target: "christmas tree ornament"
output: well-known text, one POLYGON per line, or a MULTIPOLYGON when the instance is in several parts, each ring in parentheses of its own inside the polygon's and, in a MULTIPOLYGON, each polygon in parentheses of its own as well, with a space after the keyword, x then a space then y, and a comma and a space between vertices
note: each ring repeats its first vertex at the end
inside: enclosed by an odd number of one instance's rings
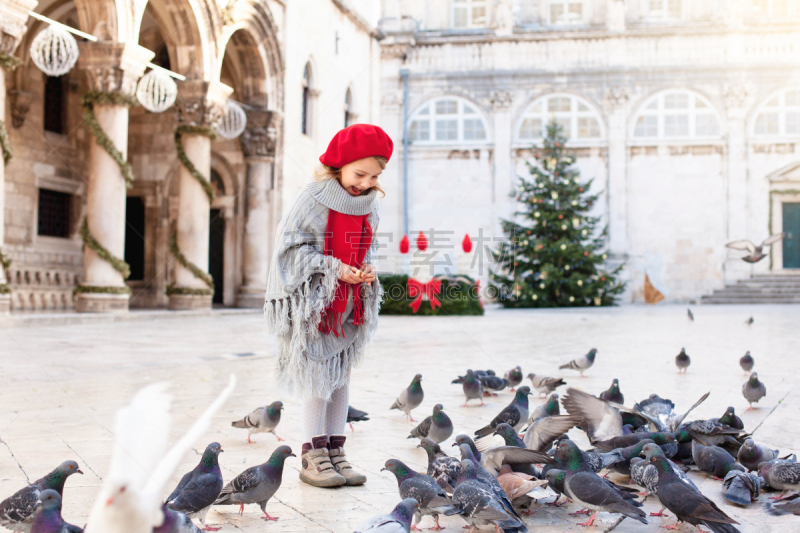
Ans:
POLYGON ((561 226, 562 231, 563 230, 566 230, 567 229, 567 225, 565 224, 561 226))
POLYGON ((139 102, 144 108, 153 113, 160 113, 166 110, 172 106, 176 100, 178 88, 176 84, 171 77, 164 72, 159 70, 151 70, 141 78, 137 86, 136 96, 139 102))
POLYGON ((574 302, 574 300, 575 300, 573 296, 570 296, 569 299, 570 302, 574 302))
POLYGON ((221 121, 217 127, 217 131, 223 138, 231 140, 236 138, 244 132, 247 124, 247 118, 244 109, 236 101, 228 99, 227 104, 227 110, 221 121))
POLYGON ((544 289, 545 288, 545 284, 544 283, 540 283, 539 287, 540 289, 544 289))
POLYGON ((583 282, 582 280, 578 280, 577 283, 578 286, 583 286, 583 282))
POLYGON ((422 231, 421 230, 416 240, 416 245, 419 250, 423 252, 427 249, 428 244, 428 240, 427 239, 422 231))
POLYGON ((400 253, 404 254, 408 253, 410 248, 409 239, 407 235, 404 235, 400 241, 399 245, 399 249, 400 253))
POLYGON ((40 70, 49 76, 60 76, 69 72, 76 64, 79 54, 79 48, 76 40, 69 32, 62 28, 54 25, 50 25, 39 33, 32 42, 30 50, 31 59, 40 70))
POLYGON ((562 250, 565 250, 566 249, 566 245, 564 244, 562 244, 561 247, 562 250))
POLYGON ((466 253, 470 253, 472 250, 472 242, 468 234, 465 234, 464 238, 462 241, 462 250, 466 253))

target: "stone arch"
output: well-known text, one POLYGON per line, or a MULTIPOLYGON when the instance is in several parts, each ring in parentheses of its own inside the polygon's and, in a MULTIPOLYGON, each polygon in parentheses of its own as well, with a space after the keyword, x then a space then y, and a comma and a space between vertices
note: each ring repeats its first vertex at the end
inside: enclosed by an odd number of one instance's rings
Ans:
POLYGON ((416 123, 420 124, 424 121, 429 123, 428 128, 429 132, 428 140, 424 140, 424 135, 411 143, 421 145, 454 144, 467 144, 471 143, 492 144, 494 136, 489 115, 479 103, 463 94, 446 92, 427 97, 416 105, 409 114, 409 135, 413 138, 416 123), (456 118, 458 131, 456 140, 436 140, 433 122, 433 115, 438 113, 435 106, 441 101, 455 101, 456 105, 452 116, 456 118), (478 120, 483 129, 483 137, 475 137, 469 138, 466 134, 468 120, 478 120))
POLYGON ((553 114, 557 115, 561 114, 563 118, 570 121, 570 133, 568 137, 570 142, 578 142, 592 144, 605 144, 607 140, 607 124, 601 109, 594 101, 583 94, 573 91, 551 91, 533 96, 524 102, 515 114, 518 118, 512 124, 512 139, 518 143, 530 143, 535 141, 536 137, 527 137, 522 134, 526 121, 533 117, 542 118, 546 123, 547 115, 553 114), (597 134, 581 138, 577 136, 578 120, 596 121, 597 134), (547 109, 550 99, 570 99, 570 110, 552 112, 547 109), (536 106, 544 106, 541 113, 535 111, 536 106))
POLYGON ((693 88, 677 86, 666 88, 651 92, 634 105, 628 118, 627 133, 629 140, 635 141, 639 139, 647 142, 668 140, 672 142, 676 141, 700 139, 711 140, 722 140, 726 125, 723 116, 709 96, 693 88), (663 99, 670 96, 686 97, 687 101, 686 113, 689 117, 689 129, 687 135, 670 136, 666 130, 664 120, 665 112, 663 99), (656 126, 657 130, 656 135, 637 135, 637 123, 644 114, 648 113, 648 109, 651 114, 657 118, 656 126), (703 127, 717 128, 709 133, 702 133, 696 118, 700 115, 711 117, 703 127), (649 109, 654 104, 655 108, 649 109))

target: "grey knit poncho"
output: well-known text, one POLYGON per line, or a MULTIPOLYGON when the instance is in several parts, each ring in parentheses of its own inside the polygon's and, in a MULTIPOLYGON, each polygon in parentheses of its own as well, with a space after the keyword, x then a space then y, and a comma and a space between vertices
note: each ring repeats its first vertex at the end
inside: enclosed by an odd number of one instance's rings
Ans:
POLYGON ((373 240, 363 262, 374 265, 378 244, 375 236, 379 220, 377 194, 374 189, 357 197, 351 196, 334 178, 320 182, 312 182, 304 188, 290 210, 283 216, 275 238, 275 253, 270 265, 264 309, 268 330, 277 336, 279 353, 278 362, 278 380, 301 398, 315 397, 329 399, 332 392, 346 384, 348 372, 359 360, 376 328, 382 293, 378 280, 360 284, 364 311, 363 324, 354 326, 352 317, 353 299, 350 291, 343 322, 344 336, 326 335, 318 330, 323 312, 334 299, 341 263, 340 259, 323 254, 329 209, 352 215, 369 215, 367 219, 373 230, 373 240))

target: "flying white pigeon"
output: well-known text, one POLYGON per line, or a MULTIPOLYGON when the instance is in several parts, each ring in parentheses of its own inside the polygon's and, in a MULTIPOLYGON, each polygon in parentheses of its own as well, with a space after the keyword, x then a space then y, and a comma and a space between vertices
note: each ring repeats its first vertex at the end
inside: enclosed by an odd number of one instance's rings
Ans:
POLYGON ((747 240, 740 240, 731 242, 726 244, 726 247, 738 250, 745 250, 750 253, 746 256, 742 257, 742 260, 749 263, 755 263, 767 256, 763 253, 763 249, 772 245, 780 241, 785 236, 785 232, 779 234, 773 235, 764 240, 761 245, 757 246, 747 240))

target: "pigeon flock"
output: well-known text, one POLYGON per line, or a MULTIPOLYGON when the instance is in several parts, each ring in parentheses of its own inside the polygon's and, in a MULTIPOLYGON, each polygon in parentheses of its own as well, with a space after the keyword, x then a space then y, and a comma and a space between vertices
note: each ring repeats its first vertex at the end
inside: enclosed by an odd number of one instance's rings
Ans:
MULTIPOLYGON (((800 516, 800 465, 794 456, 758 443, 731 406, 719 418, 697 419, 689 416, 711 393, 706 393, 689 407, 654 394, 626 406, 619 378, 596 395, 567 383, 564 378, 524 372, 517 366, 505 372, 469 369, 453 380, 465 397, 464 407, 481 408, 484 398, 505 395, 509 403, 482 427, 456 428, 443 404, 437 403, 430 414, 408 431, 407 439, 414 439, 428 466, 421 473, 396 457, 388 457, 382 469, 396 478, 399 503, 389 513, 366 520, 355 532, 396 533, 418 530, 423 520, 430 521, 430 530, 442 530, 441 517, 460 517, 470 532, 484 528, 506 533, 523 533, 536 526, 532 516, 541 508, 563 516, 565 527, 595 525, 598 513, 609 513, 617 519, 607 532, 626 519, 647 525, 657 518, 659 527, 673 530, 682 522, 717 533, 740 532, 730 510, 717 504, 686 475, 691 469, 718 481, 718 489, 730 506, 762 505, 764 514, 800 516), (661 512, 647 514, 641 507, 648 497, 660 502, 661 512), (571 501, 582 510, 572 513, 557 509, 571 501), (767 502, 755 503, 767 491, 780 491, 767 502), (584 439, 570 431, 584 432, 589 446, 579 446, 584 439), (582 514, 590 516, 582 523, 570 518, 582 514), (451 448, 441 448, 457 432, 451 448), (546 397, 534 406, 530 397, 546 397)), ((169 398, 161 385, 146 387, 117 415, 116 453, 88 522, 83 528, 65 522, 61 515, 62 499, 69 504, 68 477, 81 471, 76 461, 66 461, 42 478, 17 491, 0 503, 0 525, 11 531, 37 533, 122 533, 194 533, 219 530, 205 523, 210 508, 235 505, 242 516, 248 504, 257 504, 266 523, 279 520, 267 512, 267 504, 281 489, 286 461, 296 457, 289 446, 278 445, 263 464, 251 466, 226 482, 219 464, 223 447, 215 441, 206 446, 195 468, 185 473, 168 496, 163 496, 184 454, 208 427, 211 417, 232 391, 233 381, 173 449, 167 451, 169 398)), ((233 428, 246 429, 248 445, 257 433, 276 433, 285 406, 278 400, 230 423, 233 428)), ((409 421, 426 396, 418 373, 388 408, 401 411, 409 421)), ((759 381, 753 356, 748 351, 738 362, 747 376, 741 393, 751 407, 767 394, 765 385, 759 381)), ((597 362, 598 350, 594 348, 558 368, 584 374, 597 362)), ((684 348, 674 359, 679 375, 688 372, 692 361, 684 348)), ((350 406, 347 420, 350 425, 369 422, 369 414, 350 406)))

